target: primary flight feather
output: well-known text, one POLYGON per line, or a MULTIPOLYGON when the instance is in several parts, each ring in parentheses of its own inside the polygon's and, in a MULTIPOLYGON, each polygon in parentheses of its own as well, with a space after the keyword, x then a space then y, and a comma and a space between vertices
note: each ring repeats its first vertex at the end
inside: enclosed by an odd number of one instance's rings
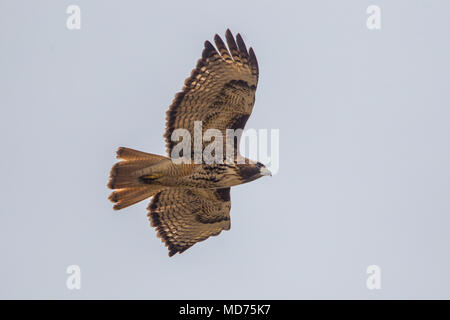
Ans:
MULTIPOLYGON (((256 57, 251 47, 248 51, 242 38, 239 34, 234 38, 231 32, 226 30, 226 41, 228 48, 217 34, 214 38, 216 48, 207 40, 202 55, 183 88, 175 97, 166 114, 166 130, 164 135, 168 157, 160 156, 122 147, 118 149, 117 156, 121 161, 115 164, 111 170, 108 187, 114 189, 109 198, 114 204, 114 209, 119 210, 143 200, 149 197, 153 197, 148 207, 148 216, 158 235, 169 249, 169 256, 183 252, 196 243, 230 228, 230 187, 254 180, 271 172, 262 164, 251 161, 239 155, 239 141, 241 133, 253 109, 259 72, 256 57), (198 163, 194 161, 173 161, 177 159, 194 160, 196 155, 193 148, 181 152, 174 156, 173 151, 179 140, 173 139, 176 129, 183 129, 187 131, 191 140, 189 145, 195 146, 195 125, 197 121, 201 121, 201 134, 205 133, 208 129, 215 129, 227 138, 227 129, 237 132, 232 138, 232 155, 228 154, 225 146, 220 150, 224 160, 217 163, 198 163)), ((201 140, 200 152, 209 144, 201 140)))

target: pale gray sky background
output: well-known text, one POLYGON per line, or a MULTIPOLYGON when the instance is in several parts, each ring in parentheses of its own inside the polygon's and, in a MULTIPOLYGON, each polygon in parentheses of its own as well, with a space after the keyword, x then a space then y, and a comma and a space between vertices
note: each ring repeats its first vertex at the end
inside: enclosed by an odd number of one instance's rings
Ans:
POLYGON ((32 1, 0 0, 0 133, 1 137, 0 298, 145 298, 154 299, 189 298, 194 299, 237 298, 450 298, 450 81, 450 1, 360 1, 116 1, 32 1), (148 223, 145 201, 118 213, 113 211, 106 182, 118 145, 163 154, 164 113, 200 56, 204 41, 229 28, 254 48, 260 64, 260 78, 255 107, 247 127, 280 129, 280 174, 232 189, 232 229, 169 259, 165 248, 148 223), (81 6, 82 30, 70 31, 66 28, 66 7, 72 3, 81 6), (366 8, 373 3, 381 7, 382 30, 371 31, 366 28, 366 8), (382 289, 373 291, 366 288, 366 268, 374 263, 382 269, 382 289), (66 289, 67 265, 78 264, 83 274, 81 291, 66 289))

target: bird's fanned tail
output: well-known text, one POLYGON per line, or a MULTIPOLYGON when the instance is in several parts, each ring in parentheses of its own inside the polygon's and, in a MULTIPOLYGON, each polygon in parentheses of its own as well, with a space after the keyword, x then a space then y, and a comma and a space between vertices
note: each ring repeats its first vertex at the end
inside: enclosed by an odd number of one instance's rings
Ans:
POLYGON ((145 183, 141 177, 151 174, 157 164, 168 159, 168 158, 135 150, 128 148, 120 147, 117 152, 117 158, 124 160, 117 163, 112 167, 108 184, 109 189, 115 189, 108 198, 114 203, 114 210, 120 210, 152 196, 164 189, 164 186, 156 184, 149 184, 147 178, 145 183))

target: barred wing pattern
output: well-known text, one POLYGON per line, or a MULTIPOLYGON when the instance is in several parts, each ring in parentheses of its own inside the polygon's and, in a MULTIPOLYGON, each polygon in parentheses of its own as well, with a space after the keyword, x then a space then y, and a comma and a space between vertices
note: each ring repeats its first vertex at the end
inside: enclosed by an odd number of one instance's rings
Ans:
MULTIPOLYGON (((229 29, 225 35, 229 51, 220 37, 216 34, 214 40, 218 50, 207 40, 202 55, 190 77, 186 79, 185 84, 181 92, 177 93, 166 115, 166 131, 164 135, 167 152, 171 157, 171 152, 174 146, 179 141, 172 141, 171 136, 175 129, 181 128, 189 130, 192 139, 191 144, 193 149, 194 129, 194 121, 202 121, 202 134, 208 129, 217 129, 221 131, 225 140, 226 135, 226 129, 243 129, 252 111, 254 103, 259 71, 257 60, 252 48, 248 51, 240 34, 236 34, 236 41, 229 29)), ((234 140, 234 151, 237 155, 239 137, 234 140)), ((179 155, 193 159, 193 152, 189 155, 179 155)))
POLYGON ((230 229, 230 188, 218 189, 195 189, 173 188, 161 192, 154 196, 148 208, 149 212, 148 215, 152 226, 156 228, 158 235, 169 249, 169 256, 173 256, 177 252, 182 253, 196 243, 206 239, 211 236, 218 235, 221 231, 230 229))

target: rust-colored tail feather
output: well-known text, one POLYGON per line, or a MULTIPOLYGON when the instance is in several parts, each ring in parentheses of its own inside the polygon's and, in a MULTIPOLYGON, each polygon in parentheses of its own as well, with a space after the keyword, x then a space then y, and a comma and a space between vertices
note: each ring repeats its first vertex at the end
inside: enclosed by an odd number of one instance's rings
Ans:
POLYGON ((150 185, 148 186, 136 187, 119 189, 112 192, 109 198, 114 204, 114 210, 119 210, 125 208, 143 200, 154 195, 164 189, 160 186, 154 186, 150 185))
POLYGON ((115 203, 114 208, 115 210, 119 210, 134 204, 154 195, 165 188, 164 186, 156 184, 148 184, 148 181, 144 182, 141 178, 143 172, 150 171, 152 166, 168 158, 161 156, 147 153, 127 148, 122 147, 117 150, 117 158, 125 160, 117 163, 112 167, 108 184, 109 189, 118 189, 111 193, 109 199, 115 203))
POLYGON ((166 157, 158 155, 147 153, 140 151, 124 147, 119 147, 117 151, 117 157, 118 159, 129 160, 153 160, 156 162, 160 160, 166 159, 166 157))

